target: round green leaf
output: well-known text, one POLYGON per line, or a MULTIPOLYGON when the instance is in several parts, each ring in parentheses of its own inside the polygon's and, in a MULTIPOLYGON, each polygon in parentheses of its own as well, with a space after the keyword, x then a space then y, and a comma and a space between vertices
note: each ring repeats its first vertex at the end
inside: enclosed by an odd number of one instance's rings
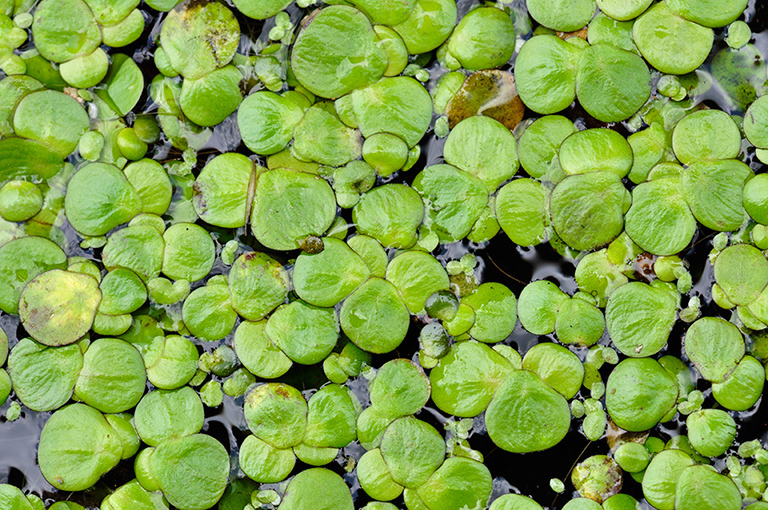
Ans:
POLYGON ((380 78, 387 66, 386 54, 376 43, 376 37, 371 24, 363 13, 351 7, 340 5, 328 7, 314 14, 296 37, 291 55, 291 66, 299 82, 311 92, 321 97, 334 98, 342 96, 355 89, 371 84, 380 78))
POLYGON ((48 347, 26 338, 21 340, 14 346, 8 359, 8 370, 13 380, 13 388, 18 399, 27 407, 38 412, 55 410, 65 404, 70 398, 83 363, 83 356, 78 344, 61 347, 48 347))
POLYGON ((444 155, 446 162, 465 171, 481 180, 486 186, 489 192, 493 192, 502 183, 513 176, 516 172, 519 166, 516 140, 510 131, 501 123, 489 117, 483 116, 472 116, 458 123, 447 137, 444 148, 444 155))
POLYGON ((189 382, 195 374, 198 368, 198 351, 194 344, 186 338, 174 335, 163 338, 156 338, 144 354, 144 361, 147 372, 147 378, 156 388, 165 389, 176 389, 189 382))
POLYGON ((228 279, 231 295, 231 301, 233 309, 246 320, 260 320, 285 300, 290 286, 290 280, 287 272, 280 263, 264 253, 256 252, 249 252, 238 257, 232 265, 228 279))
MULTIPOLYGON (((760 397, 766 380, 765 370, 762 364, 752 356, 744 356, 735 369, 723 382, 712 384, 713 394, 716 401, 725 408, 732 411, 744 411, 752 407, 760 397)), ((16 386, 16 380, 13 385, 16 386)))
POLYGON ((370 382, 369 387, 371 404, 379 413, 393 418, 415 414, 426 404, 430 394, 430 384, 421 368, 409 360, 403 359, 395 359, 384 364, 377 373, 375 378, 370 382))
POLYGON ((169 12, 162 25, 160 32, 160 42, 170 65, 176 72, 191 80, 196 80, 227 64, 232 60, 238 45, 240 33, 240 27, 232 12, 222 3, 198 3, 194 2, 181 4, 169 12))
POLYGON ((435 292, 442 290, 448 290, 450 284, 448 275, 442 264, 430 254, 415 250, 401 253, 391 260, 387 268, 386 279, 395 285, 412 314, 418 314, 423 313, 427 298, 435 292))
POLYGON ((721 318, 717 317, 703 317, 695 322, 689 327, 684 340, 684 349, 685 353, 696 368, 706 380, 716 383, 721 382, 735 369, 745 353, 745 346, 743 337, 737 327, 721 318))
POLYGON ((336 384, 330 384, 323 387, 311 396, 308 405, 307 426, 303 444, 319 448, 342 448, 348 446, 357 439, 357 419, 360 412, 360 403, 347 387, 336 384))
POLYGON ((737 19, 747 7, 748 0, 726 0, 717 4, 717 8, 713 9, 713 4, 707 0, 666 0, 666 4, 669 9, 677 14, 686 19, 708 27, 717 28, 728 25, 737 19))
POLYGON ((204 413, 202 401, 196 392, 188 385, 175 390, 155 390, 146 394, 137 405, 134 416, 134 422, 137 432, 143 442, 151 446, 156 446, 165 441, 198 433, 202 429, 204 421, 204 413))
POLYGON ((493 485, 491 473, 483 463, 468 458, 458 457, 449 457, 438 469, 425 484, 418 488, 418 494, 428 507, 435 510, 448 510, 458 508, 485 508, 492 493, 493 485))
POLYGON ((481 7, 468 12, 456 27, 447 43, 448 49, 452 56, 458 60, 465 69, 472 70, 490 69, 504 65, 513 55, 515 47, 515 34, 514 25, 510 16, 503 11, 492 7, 481 7))
POLYGON ((690 466, 682 471, 677 481, 675 504, 675 510, 701 510, 705 509, 732 510, 739 510, 742 506, 742 497, 736 485, 729 477, 719 474, 708 465, 690 466))
POLYGON ((355 119, 363 136, 367 138, 378 133, 391 133, 404 140, 409 147, 414 147, 422 138, 429 127, 432 117, 432 100, 425 87, 413 78, 404 76, 384 78, 369 86, 355 90, 350 96, 355 119))
POLYGON ((536 178, 542 178, 548 173, 558 153, 558 149, 564 140, 577 131, 573 122, 565 117, 557 115, 547 115, 536 120, 524 130, 518 141, 518 152, 521 165, 530 176, 536 178))
POLYGON ((329 228, 335 216, 336 208, 335 198, 330 185, 320 177, 301 172, 278 168, 262 173, 257 182, 250 221, 253 232, 257 240, 267 247, 276 250, 293 250, 299 247, 298 241, 309 235, 320 236, 329 228), (274 225, 281 225, 281 229, 275 229, 274 225))
POLYGON ((343 302, 340 312, 340 322, 342 330, 353 343, 363 350, 374 353, 383 353, 390 352, 399 346, 407 333, 410 315, 406 306, 395 287, 388 281, 378 278, 371 278, 365 282, 343 302))
POLYGON ((615 173, 618 177, 623 178, 629 173, 633 162, 633 154, 632 149, 623 136, 616 131, 604 128, 579 131, 569 136, 563 141, 558 153, 562 170, 569 175, 581 174, 591 172, 607 171, 615 173))
POLYGON ((557 313, 560 307, 569 299, 567 295, 559 289, 557 285, 547 280, 537 280, 526 285, 519 297, 517 309, 517 313, 521 323, 526 330, 535 335, 545 335, 551 333, 555 330, 557 313))
POLYGON ((360 200, 353 210, 352 218, 359 232, 373 237, 386 247, 403 248, 408 248, 414 245, 417 239, 416 231, 424 216, 424 206, 422 200, 417 191, 403 184, 386 184, 374 188, 361 196, 360 200))
POLYGON ((690 414, 686 421, 690 443, 697 452, 707 457, 717 457, 725 453, 733 443, 736 436, 736 424, 732 417, 724 411, 717 409, 704 409, 690 414))
POLYGON ((114 232, 108 239, 102 253, 102 260, 105 266, 109 270, 122 267, 132 270, 145 281, 158 276, 163 266, 165 243, 163 235, 155 228, 149 225, 135 225, 114 232))
POLYGON ((666 344, 676 320, 677 304, 675 297, 665 290, 640 282, 632 282, 620 287, 609 297, 606 308, 606 321, 609 334, 614 345, 625 355, 636 358, 650 356, 660 351, 666 344))
POLYGON ((93 163, 82 167, 72 178, 68 185, 65 200, 65 210, 69 221, 79 233, 89 236, 102 236, 119 225, 127 222, 140 212, 141 199, 122 172, 112 165, 93 163))
POLYGON ((677 380, 655 360, 648 358, 628 358, 619 363, 610 374, 606 387, 606 409, 614 423, 623 429, 633 432, 645 431, 655 426, 675 405, 678 395, 677 380))
POLYGON ((403 21, 391 27, 402 37, 410 54, 414 55, 428 52, 437 48, 449 37, 456 23, 457 13, 457 6, 455 0, 416 0, 414 7, 403 21))
POLYGON ((245 418, 249 428, 255 436, 276 448, 289 448, 302 442, 306 431, 308 407, 307 403, 301 393, 293 387, 282 383, 267 383, 256 387, 246 395, 244 406, 245 418))
POLYGON ((91 54, 101 43, 101 33, 100 28, 87 4, 81 0, 45 0, 38 5, 35 11, 32 33, 35 42, 35 46, 43 57, 55 63, 61 63, 81 55, 91 54))
POLYGON ((238 228, 245 225, 246 217, 248 190, 255 168, 253 162, 243 155, 235 153, 226 153, 218 156, 209 161, 200 173, 193 187, 194 195, 192 201, 195 211, 201 219, 212 225, 227 228, 238 228))
POLYGON ((460 240, 467 236, 488 203, 488 193, 484 183, 477 178, 452 166, 440 164, 427 167, 417 175, 413 182, 413 186, 420 194, 425 204, 426 216, 430 222, 430 230, 436 233, 442 242, 446 243, 460 240))
POLYGON ((625 217, 625 229, 630 238, 643 249, 653 254, 661 256, 675 255, 685 249, 692 240, 697 228, 696 220, 683 198, 680 179, 673 178, 661 178, 642 183, 632 191, 632 205, 625 217))
POLYGON ((625 189, 618 176, 612 172, 594 172, 567 177, 556 186, 552 194, 550 208, 554 229, 567 245, 578 250, 590 250, 608 243, 620 234, 624 225, 624 213, 629 207, 629 192, 625 189))
POLYGON ((279 348, 294 362, 308 365, 320 362, 332 351, 336 344, 339 333, 339 325, 334 308, 317 307, 298 300, 286 305, 281 306, 270 316, 265 328, 265 332, 275 345, 279 348))
POLYGON ((163 441, 149 457, 149 467, 164 495, 171 504, 180 509, 187 510, 202 510, 212 507, 222 496, 226 487, 230 468, 229 455, 223 445, 211 436, 198 434, 163 441))
POLYGON ((714 264, 715 280, 725 294, 729 301, 737 305, 748 305, 758 297, 768 283, 768 261, 760 250, 748 244, 738 244, 725 248, 717 257, 714 264))
POLYGON ((711 50, 714 38, 714 33, 711 29, 679 17, 669 10, 666 2, 660 2, 649 9, 636 20, 633 30, 633 38, 639 50, 648 63, 663 73, 681 75, 694 71, 705 61, 711 50))
POLYGON ((394 481, 384 460, 379 448, 365 452, 360 459, 356 467, 356 472, 361 488, 372 498, 383 501, 389 501, 399 496, 403 490, 403 486, 394 481))
POLYGON ((66 256, 59 246, 47 239, 41 237, 29 236, 11 241, 0 247, 0 309, 9 314, 18 314, 19 299, 24 288, 30 281, 42 273, 52 269, 67 269, 66 256))
POLYGON ((121 459, 122 445, 117 435, 100 412, 84 404, 75 404, 59 409, 50 417, 43 428, 38 449, 38 463, 43 475, 48 482, 59 490, 76 491, 87 489, 97 482, 102 476, 116 466, 121 459))
POLYGON ((157 161, 145 158, 131 163, 124 168, 123 172, 129 182, 139 196, 141 205, 140 212, 152 214, 161 215, 167 211, 171 201, 173 189, 171 182, 164 168, 157 161))
POLYGON ((282 481, 290 474, 296 464, 296 456, 291 449, 278 449, 252 435, 248 435, 240 446, 239 457, 239 466, 250 479, 260 483, 273 483, 282 481))
POLYGON ((245 98, 239 106, 237 117, 239 129, 243 142, 252 152, 263 155, 270 155, 281 151, 293 137, 294 129, 304 115, 302 108, 291 99, 277 95, 273 92, 263 90, 254 93, 245 98))
POLYGON ((465 341, 453 345, 449 351, 430 372, 430 379, 432 391, 432 398, 436 406, 443 411, 459 417, 472 417, 481 413, 488 405, 495 392, 513 369, 508 360, 486 345, 473 341, 465 341))
POLYGON ((548 384, 567 399, 573 398, 578 392, 581 387, 584 377, 584 367, 578 357, 565 347, 552 343, 542 343, 534 346, 524 355, 522 368, 538 375, 544 382, 548 384))
POLYGON ((129 343, 115 338, 102 338, 91 343, 84 355, 82 368, 74 388, 76 396, 85 403, 105 413, 119 413, 135 407, 141 399, 146 386, 146 374, 143 360, 137 349, 129 343))
POLYGON ((574 46, 553 35, 540 35, 529 39, 520 50, 517 57, 514 71, 517 89, 521 100, 532 110, 541 114, 549 114, 558 112, 568 107, 576 99, 576 78, 577 72, 575 63, 578 58, 579 50, 574 46))
POLYGON ((163 236, 165 243, 164 257, 161 271, 170 278, 176 280, 183 279, 192 282, 202 279, 208 274, 213 266, 215 255, 215 246, 210 234, 201 226, 190 223, 176 223, 166 230, 163 236))
POLYGON ((533 19, 542 25, 553 30, 564 32, 572 32, 584 27, 593 17, 595 10, 595 0, 528 0, 527 5, 529 13, 533 19))
POLYGON ((580 103, 590 115, 603 122, 619 122, 632 116, 643 106, 650 96, 651 90, 651 78, 650 73, 643 59, 634 53, 604 43, 590 46, 583 51, 579 62, 576 83, 576 91, 580 103))
POLYGON ((259 377, 270 379, 279 377, 290 369, 292 362, 278 347, 274 345, 265 332, 266 321, 252 322, 242 321, 236 330, 234 338, 234 346, 239 360, 250 372, 259 377))
POLYGON ((314 510, 320 508, 331 510, 354 510, 354 505, 349 488, 340 476, 329 470, 322 468, 306 469, 292 479, 288 485, 282 502, 278 508, 282 510, 314 510))
POLYGON ((530 179, 523 178, 514 180, 502 187, 497 194, 495 204, 495 211, 500 226, 511 240, 515 243, 522 246, 530 246, 539 244, 547 239, 547 226, 549 222, 546 206, 548 192, 540 182, 530 179))
POLYGON ((78 340, 90 330, 102 295, 94 278, 85 274, 53 269, 38 276, 29 282, 22 292, 19 305, 19 314, 23 325, 29 334, 40 343, 50 346, 58 346, 70 344, 78 340))
POLYGON ((384 433, 381 443, 381 452, 394 481, 408 488, 416 488, 422 486, 444 461, 445 457, 445 445, 442 437, 434 427, 413 417, 404 417, 396 420, 389 425, 384 433))
POLYGON ((362 140, 359 132, 344 125, 338 117, 331 103, 319 103, 309 108, 295 127, 294 135, 295 139, 292 148, 294 152, 304 160, 309 160, 329 166, 340 166, 360 157, 362 150, 362 140))
POLYGON ((745 209, 752 219, 763 225, 768 224, 768 175, 763 174, 759 174, 748 180, 745 185, 743 191, 743 202, 745 209))
POLYGON ((688 467, 694 464, 693 459, 686 453, 680 450, 673 449, 663 451, 654 456, 645 472, 642 482, 643 493, 647 501, 660 510, 675 510, 675 499, 677 484, 681 473, 688 467))
POLYGON ((371 271, 362 258, 358 255, 344 242, 333 238, 326 238, 322 241, 324 246, 321 252, 314 254, 303 252, 297 257, 292 276, 295 290, 298 296, 305 301, 315 306, 328 307, 334 306, 345 298, 370 276, 371 271))
POLYGON ((512 333, 517 321, 516 310, 517 302, 513 293, 503 284, 492 282, 488 282, 480 285, 474 293, 462 299, 462 304, 466 304, 475 311, 475 323, 469 331, 470 336, 477 340, 487 343, 495 343, 503 340, 512 333))
POLYGON ((690 114, 681 120, 676 126, 673 133, 672 143, 677 159, 685 165, 689 165, 700 160, 720 160, 737 158, 741 149, 741 135, 738 127, 730 115, 720 110, 700 110, 690 114))
POLYGON ((512 372, 501 385, 492 399, 486 413, 485 420, 490 438, 500 448, 515 453, 524 453, 545 450, 559 443, 566 435, 570 427, 570 409, 565 398, 544 382, 535 374, 526 370, 512 372))

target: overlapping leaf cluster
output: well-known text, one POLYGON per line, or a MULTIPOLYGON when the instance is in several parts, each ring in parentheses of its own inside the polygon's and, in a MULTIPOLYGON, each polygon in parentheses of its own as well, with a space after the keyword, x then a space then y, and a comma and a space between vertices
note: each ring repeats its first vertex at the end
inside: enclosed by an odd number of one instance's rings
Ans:
MULTIPOLYGON (((0 394, 8 421, 18 420, 21 409, 51 413, 39 438, 38 467, 53 489, 88 491, 122 463, 134 476, 102 497, 100 509, 353 509, 352 481, 367 494, 366 510, 542 509, 543 500, 495 491, 494 477, 515 477, 490 470, 471 438, 484 433, 500 449, 519 455, 553 448, 575 430, 606 448, 575 467, 570 481, 578 494, 563 510, 624 510, 639 505, 621 486, 630 476, 640 483, 644 500, 658 510, 767 508, 768 450, 756 439, 737 436, 741 413, 760 405, 768 350, 768 181, 761 162, 768 162, 768 73, 750 32, 746 0, 570 0, 533 0, 484 4, 441 0, 237 1, 178 0, 0 0, 0 309, 21 327, 0 342, 0 394), (504 235, 522 250, 546 243, 576 266, 571 293, 545 278, 531 281, 516 295, 507 284, 482 280, 482 261, 464 247, 489 247, 504 235), (206 411, 223 405, 236 402, 243 441, 226 446, 206 431, 206 411), (692 287, 704 268, 688 266, 692 247, 711 237, 711 280, 692 287), (660 422, 685 421, 684 432, 664 442, 660 422), (715 90, 723 96, 722 111, 703 103, 715 90), (511 341, 515 329, 532 340, 530 349, 511 341), (437 430, 425 407, 444 418, 444 430, 437 430), (140 48, 147 37, 153 61, 140 48)), ((0 484, 0 508, 46 508, 40 498, 0 484)), ((51 510, 83 508, 62 498, 51 510)), ((565 483, 553 478, 551 488, 563 493, 565 483)))

